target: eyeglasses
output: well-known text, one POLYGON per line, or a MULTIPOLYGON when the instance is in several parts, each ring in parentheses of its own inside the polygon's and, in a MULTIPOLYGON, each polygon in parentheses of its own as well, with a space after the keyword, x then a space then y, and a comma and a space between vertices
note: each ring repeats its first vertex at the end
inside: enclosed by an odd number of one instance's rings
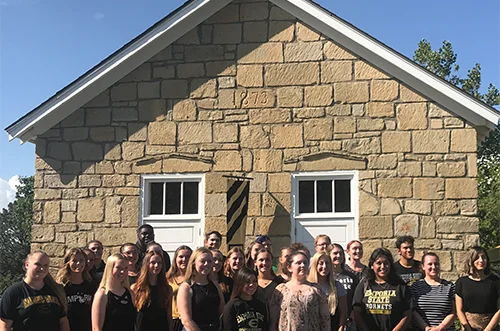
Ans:
POLYGON ((326 243, 319 243, 315 245, 317 246, 324 246, 324 247, 328 246, 328 243, 324 242, 326 243))

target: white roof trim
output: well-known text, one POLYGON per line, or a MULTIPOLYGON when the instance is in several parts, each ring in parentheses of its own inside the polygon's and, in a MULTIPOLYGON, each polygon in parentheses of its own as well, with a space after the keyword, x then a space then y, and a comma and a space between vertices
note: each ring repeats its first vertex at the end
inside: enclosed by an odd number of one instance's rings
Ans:
MULTIPOLYGON (((28 114, 7 128, 10 140, 18 138, 24 143, 45 132, 66 117, 170 44, 228 4, 232 0, 191 0, 156 27, 117 53, 83 76, 28 114)), ((431 73, 407 58, 308 0, 269 0, 275 4, 333 40, 340 45, 392 76, 476 126, 491 129, 500 121, 500 113, 431 73)))

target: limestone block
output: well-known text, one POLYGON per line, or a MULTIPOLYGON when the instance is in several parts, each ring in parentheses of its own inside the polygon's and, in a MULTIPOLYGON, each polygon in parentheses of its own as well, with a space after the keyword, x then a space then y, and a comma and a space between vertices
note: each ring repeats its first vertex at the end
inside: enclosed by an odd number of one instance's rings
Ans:
POLYGON ((122 101, 131 101, 137 99, 137 84, 135 83, 123 83, 113 86, 111 89, 111 98, 113 102, 122 101))
POLYGON ((48 174, 44 176, 44 187, 47 188, 75 188, 77 184, 76 179, 74 176, 66 175, 48 175, 48 174))
MULTIPOLYGON (((415 248, 418 249, 434 250, 438 250, 442 249, 442 246, 441 240, 435 239, 420 239, 415 242, 415 248)), ((443 247, 443 248, 447 248, 445 247, 443 247)))
POLYGON ((316 41, 320 39, 320 33, 317 32, 313 30, 304 24, 300 22, 297 22, 296 26, 297 32, 297 40, 302 41, 316 41))
POLYGON ((217 102, 219 110, 220 109, 233 109, 236 107, 235 104, 235 90, 231 89, 227 89, 223 90, 219 90, 218 93, 218 97, 217 102))
POLYGON ((243 25, 243 42, 266 42, 268 39, 268 22, 262 21, 256 22, 245 22, 243 25))
POLYGON ((227 4, 229 5, 225 6, 216 13, 206 20, 205 23, 209 24, 216 23, 225 23, 238 22, 239 20, 239 8, 240 8, 239 4, 227 4))
POLYGON ((221 216, 225 216, 227 211, 226 194, 209 194, 205 195, 205 215, 208 217, 221 216))
POLYGON ((276 123, 282 123, 291 122, 291 115, 290 110, 284 109, 252 109, 249 111, 250 121, 253 124, 276 123))
MULTIPOLYGON (((124 142, 122 145, 122 156, 123 160, 128 161, 134 160, 140 158, 144 156, 144 144, 139 142, 124 142)), ((155 132, 152 130, 150 130, 150 132, 155 132)))
POLYGON ((238 23, 231 24, 214 24, 214 44, 237 44, 241 43, 242 29, 242 25, 238 23))
POLYGON ((271 144, 273 148, 281 148, 300 147, 304 146, 303 135, 303 125, 287 124, 277 124, 272 126, 271 133, 271 144))
MULTIPOLYGON (((369 154, 373 154, 380 153, 381 146, 380 145, 380 138, 357 138, 355 139, 347 139, 342 141, 342 150, 356 154, 363 154, 361 155, 369 154)), ((337 135, 334 135, 334 139, 337 135)), ((335 123, 334 126, 335 129, 335 123)))
POLYGON ((465 176, 466 171, 465 170, 465 163, 463 162, 446 162, 444 163, 438 163, 437 166, 437 172, 440 177, 461 177, 465 176))
POLYGON ((438 200, 443 199, 444 195, 444 180, 439 178, 414 178, 414 198, 419 199, 423 199, 438 200))
POLYGON ((128 140, 131 141, 145 141, 147 140, 148 132, 148 128, 146 123, 129 123, 128 126, 128 136, 129 134, 128 140))
POLYGON ((429 216, 422 216, 421 219, 420 234, 420 238, 435 238, 436 236, 436 222, 434 218, 429 216))
POLYGON ((142 82, 138 83, 138 98, 143 99, 152 99, 159 98, 160 96, 160 82, 142 82))
POLYGON ((175 66, 171 65, 165 65, 167 66, 154 67, 153 70, 153 77, 156 78, 170 79, 175 77, 175 66))
POLYGON ((213 169, 215 171, 241 171, 242 167, 242 157, 239 151, 216 151, 214 158, 215 163, 213 169))
POLYGON ((431 208, 432 204, 431 201, 417 200, 407 200, 405 203, 405 211, 409 213, 416 214, 430 215, 431 213, 431 208))
POLYGON ((367 113, 369 117, 393 117, 394 115, 394 104, 391 102, 371 102, 367 103, 367 113))
POLYGON ((247 21, 266 20, 269 16, 269 10, 267 1, 262 3, 242 3, 240 10, 240 21, 247 21))
POLYGON ((444 121, 444 127, 447 128, 463 128, 464 126, 464 121, 459 118, 451 117, 447 118, 444 118, 443 123, 444 121))
POLYGON ((204 143, 208 143, 212 142, 212 126, 210 122, 181 122, 178 126, 179 143, 190 144, 204 143))
POLYGON ((383 131, 385 127, 385 122, 381 119, 362 118, 358 118, 357 121, 357 131, 383 131))
POLYGON ((141 65, 126 76, 120 80, 122 81, 120 82, 131 82, 146 81, 151 80, 151 64, 149 63, 144 63, 141 65))
POLYGON ((254 151, 254 168, 256 172, 281 172, 283 154, 281 150, 258 149, 254 151))
POLYGON ((371 83, 371 99, 374 101, 392 101, 398 98, 399 92, 399 85, 397 81, 389 80, 373 80, 371 83))
POLYGON ((266 148, 270 147, 270 141, 267 133, 263 130, 262 126, 240 126, 241 134, 241 141, 240 143, 241 147, 252 148, 266 148))
POLYGON ((403 85, 400 85, 400 100, 404 102, 426 102, 426 99, 422 97, 413 91, 409 89, 403 85))
POLYGON ((429 106, 429 117, 434 118, 439 118, 453 116, 453 115, 444 109, 437 105, 433 103, 430 103, 429 106))
POLYGON ((415 215, 403 214, 405 215, 400 215, 396 217, 394 221, 395 235, 397 236, 410 235, 414 237, 418 237, 419 231, 419 216, 415 215))
POLYGON ((442 248, 445 249, 449 249, 460 250, 464 249, 464 245, 463 241, 459 240, 451 240, 441 239, 440 241, 442 244, 442 248))
POLYGON ((208 62, 205 64, 207 76, 211 77, 220 76, 232 76, 236 75, 236 66, 234 61, 219 61, 215 62, 208 62))
POLYGON ((370 217, 364 216, 366 217, 360 217, 359 224, 359 235, 360 239, 370 238, 391 238, 394 234, 392 217, 388 216, 378 216, 370 217))
POLYGON ((237 54, 238 62, 244 64, 255 64, 270 63, 283 62, 283 48, 281 43, 265 43, 261 44, 257 43, 248 43, 244 44, 239 44, 237 50, 237 54))
POLYGON ((475 154, 471 154, 467 156, 467 175, 470 177, 476 177, 477 175, 477 155, 475 154))
POLYGON ((443 216, 438 219, 436 225, 437 223, 437 233, 477 233, 479 228, 479 219, 472 217, 447 217, 443 216))
MULTIPOLYGON (((303 108, 297 108, 293 109, 293 115, 294 119, 303 119, 316 118, 320 118, 325 116, 325 110, 323 107, 319 107, 309 108, 301 107, 303 108)), ((331 123, 331 118, 328 118, 330 121, 331 123)), ((333 126, 332 129, 333 131, 333 126)))
POLYGON ((291 43, 285 44, 284 53, 284 58, 285 62, 296 62, 317 61, 322 60, 323 56, 323 47, 322 42, 308 42, 302 43, 299 42, 295 43, 291 43))
POLYGON ((270 21, 269 24, 269 41, 274 42, 284 41, 285 42, 290 42, 294 39, 295 33, 295 26, 293 22, 289 21, 270 21))
POLYGON ((84 140, 88 139, 89 129, 85 127, 79 127, 81 128, 76 128, 64 129, 63 133, 63 137, 65 141, 75 141, 84 140))
POLYGON ((459 203, 460 207, 460 211, 461 215, 472 216, 476 216, 478 212, 478 209, 477 200, 461 200, 459 203))
POLYGON ((101 180, 101 176, 97 175, 81 175, 79 176, 78 177, 78 186, 81 187, 100 187, 102 182, 101 180))
POLYGON ((323 61, 321 64, 321 83, 330 83, 346 81, 351 81, 353 74, 353 65, 351 61, 323 61))
POLYGON ((451 178, 446 180, 446 199, 472 199, 477 198, 478 192, 477 188, 478 184, 476 179, 472 178, 451 178))
POLYGON ((397 105, 397 119, 398 129, 403 130, 422 130, 427 129, 428 124, 427 121, 427 103, 405 103, 397 105))
POLYGON ((439 216, 442 215, 458 215, 459 213, 459 209, 457 201, 450 200, 446 200, 444 201, 435 201, 433 207, 434 214, 439 216))
POLYGON ((136 227, 129 228, 111 228, 106 231, 102 231, 97 238, 102 242, 104 246, 119 246, 126 242, 134 242, 137 240, 136 227))
POLYGON ((432 177, 436 176, 436 165, 435 163, 425 162, 423 164, 423 168, 422 172, 423 176, 432 177))
POLYGON ((104 187, 120 187, 125 185, 125 176, 116 174, 112 175, 106 175, 102 176, 103 186, 104 187))
POLYGON ((397 199, 385 198, 387 199, 381 199, 380 215, 397 215, 401 213, 401 207, 397 199))
POLYGON ((412 131, 413 141, 413 153, 447 153, 449 148, 450 139, 450 135, 448 130, 426 130, 422 131, 412 131))
POLYGON ((223 174, 219 173, 206 173, 205 176, 205 193, 207 194, 218 193, 226 193, 227 191, 227 178, 223 177, 223 174))
POLYGON ((117 160, 121 159, 121 145, 112 143, 114 144, 105 144, 104 147, 104 158, 107 160, 117 160))
POLYGON ((303 85, 309 85, 319 83, 319 65, 316 63, 287 63, 285 64, 275 64, 266 66, 264 78, 265 78, 265 83, 269 86, 280 86, 303 85))
POLYGON ((46 242, 50 242, 54 241, 55 237, 55 230, 53 225, 41 225, 35 224, 32 226, 31 235, 31 242, 35 243, 46 242))
POLYGON ((43 221, 45 224, 49 224, 60 223, 61 221, 61 210, 60 201, 48 201, 44 203, 43 210, 43 221))
POLYGON ((291 205, 290 200, 290 193, 275 193, 271 194, 266 192, 262 197, 262 216, 284 216, 289 217, 290 209, 291 205))
POLYGON ((355 64, 355 79, 358 80, 363 80, 380 79, 389 78, 389 77, 378 69, 374 67, 363 61, 356 61, 355 64))
POLYGON ((239 86, 250 87, 263 87, 263 69, 262 65, 237 65, 237 83, 239 86))
POLYGON ((477 138, 475 129, 465 129, 461 130, 451 130, 451 152, 470 152, 475 153, 477 149, 477 138))
POLYGON ((306 106, 330 106, 333 101, 333 93, 332 86, 328 85, 321 85, 319 86, 309 86, 305 87, 304 92, 304 101, 306 106))
MULTIPOLYGON (((193 79, 191 82, 191 95, 190 93, 191 98, 215 98, 217 95, 217 81, 214 79, 209 79, 203 78, 201 79, 193 79)), ((227 77, 231 79, 233 77, 227 77)))
POLYGON ((334 120, 334 132, 337 133, 352 133, 356 132, 356 122, 354 118, 352 117, 335 117, 334 120))
POLYGON ((184 54, 185 54, 185 61, 188 62, 209 61, 222 60, 224 59, 223 53, 224 54, 223 46, 217 45, 197 45, 195 46, 186 46, 184 54))
POLYGON ((373 216, 378 214, 380 209, 379 203, 378 199, 374 196, 370 194, 363 191, 359 191, 359 215, 362 216, 373 216))
MULTIPOLYGON (((165 99, 159 99, 153 100, 140 101, 138 105, 139 109, 139 121, 152 121, 163 120, 166 115, 167 104, 165 99)), ((187 82, 183 81, 164 81, 162 84, 162 89, 164 85, 169 89, 167 95, 174 91, 173 89, 181 88, 185 89, 181 97, 187 97, 187 82), (172 82, 176 82, 180 84, 180 86, 172 85, 172 91, 168 85, 172 82)), ((163 98, 165 96, 162 91, 163 98)))
POLYGON ((103 150, 102 145, 94 143, 86 142, 76 142, 72 144, 73 158, 74 160, 85 161, 100 161, 103 157, 103 150))
POLYGON ((267 175, 264 173, 252 173, 251 176, 252 176, 254 180, 252 182, 250 186, 250 192, 253 193, 262 193, 267 191, 267 175))
POLYGON ((395 154, 382 154, 378 155, 372 155, 368 156, 368 168, 371 169, 392 169, 396 168, 397 162, 397 155, 395 154))
POLYGON ((332 140, 333 124, 331 118, 323 118, 321 119, 311 119, 304 122, 304 138, 307 140, 332 140))
MULTIPOLYGON (((197 111, 196 104, 193 100, 189 99, 185 99, 179 101, 174 104, 173 109, 173 117, 174 121, 195 121, 197 116, 197 111)), ((174 143, 175 141, 175 123, 167 122, 159 122, 155 124, 162 123, 170 123, 174 131, 174 143)), ((150 127, 156 123, 149 123, 150 127)), ((173 130, 169 130, 169 134, 173 130)))
POLYGON ((67 160, 71 160, 72 158, 69 146, 69 144, 65 142, 52 142, 48 144, 48 156, 61 161, 67 160))
POLYGON ((401 198, 408 197, 412 197, 412 187, 410 178, 380 178, 378 181, 378 196, 383 197, 401 198))
POLYGON ((47 200, 60 199, 61 195, 61 191, 56 189, 35 189, 34 192, 34 200, 47 200))
POLYGON ((169 159, 163 159, 162 170, 165 173, 170 173, 183 172, 181 173, 190 172, 205 172, 209 171, 211 167, 210 164, 199 161, 195 161, 180 159, 169 158, 169 159))
POLYGON ((139 214, 139 196, 127 196, 123 198, 121 206, 121 218, 122 226, 128 226, 137 228, 138 224, 139 214))
POLYGON ((422 163, 420 162, 399 162, 398 165, 398 175, 402 177, 418 177, 422 176, 422 163))
POLYGON ((77 218, 79 222, 94 222, 92 223, 102 222, 104 218, 104 200, 101 198, 89 198, 83 199, 78 200, 77 205, 77 218))
POLYGON ((112 122, 131 121, 136 121, 138 118, 137 109, 133 108, 123 107, 119 107, 117 108, 113 108, 112 111, 112 122))
POLYGON ((202 63, 183 63, 176 66, 177 74, 179 78, 186 78, 201 77, 205 76, 205 71, 204 64, 202 63))
POLYGON ((307 161, 300 161, 298 164, 297 170, 302 171, 320 171, 343 170, 363 170, 367 167, 364 161, 354 160, 346 158, 340 157, 328 157, 326 158, 307 161))
POLYGON ((466 249, 467 249, 474 246, 478 246, 480 243, 480 238, 478 234, 471 234, 467 235, 464 235, 464 245, 466 249))
POLYGON ((237 124, 215 123, 214 124, 213 130, 214 140, 216 142, 237 142, 238 140, 238 126, 237 124))
POLYGON ((441 119, 435 119, 431 118, 430 121, 430 128, 433 129, 439 129, 443 128, 443 120, 441 119))
POLYGON ((332 116, 348 116, 352 114, 350 105, 340 104, 335 104, 331 107, 327 107, 326 110, 327 115, 332 116))
POLYGON ((324 45, 324 49, 323 49, 325 57, 328 59, 337 60, 349 60, 356 59, 356 56, 350 53, 346 50, 338 46, 332 42, 331 41, 327 41, 324 45))
POLYGON ((345 103, 361 103, 369 101, 369 87, 368 82, 344 82, 340 83, 334 83, 334 98, 336 102, 345 103))
POLYGON ((287 193, 291 192, 291 175, 288 173, 278 173, 274 174, 269 174, 268 178, 269 182, 269 192, 274 193, 287 193))
POLYGON ((115 141, 115 128, 111 127, 96 127, 94 128, 90 128, 90 139, 96 142, 107 141, 115 141))
POLYGON ((277 89, 278 105, 280 107, 301 107, 303 104, 303 89, 300 87, 284 87, 277 89))
POLYGON ((270 19, 273 20, 294 20, 297 18, 295 17, 286 11, 277 6, 273 5, 271 8, 270 15, 270 19))
POLYGON ((105 217, 104 219, 105 223, 120 223, 121 219, 121 206, 123 199, 123 197, 107 197, 105 200, 105 217))

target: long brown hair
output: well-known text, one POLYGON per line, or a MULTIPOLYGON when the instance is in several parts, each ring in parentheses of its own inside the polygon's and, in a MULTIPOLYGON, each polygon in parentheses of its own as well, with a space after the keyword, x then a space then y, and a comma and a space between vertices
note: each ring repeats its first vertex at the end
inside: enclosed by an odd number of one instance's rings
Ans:
POLYGON ((243 264, 245 264, 244 257, 245 259, 245 256, 242 250, 238 247, 233 247, 228 253, 226 256, 226 260, 224 266, 224 275, 227 277, 233 278, 234 274, 234 272, 231 267, 230 264, 230 259, 232 254, 240 254, 243 261, 243 264))
POLYGON ((463 271, 462 271, 464 275, 472 275, 476 270, 474 263, 479 257, 480 254, 484 254, 486 258, 487 262, 487 264, 484 270, 484 275, 489 275, 491 272, 491 268, 489 256, 484 248, 480 246, 472 246, 467 253, 467 257, 468 258, 464 259, 463 271))
MULTIPOLYGON (((65 285, 70 282, 71 278, 71 274, 72 272, 70 266, 71 261, 80 253, 86 262, 86 255, 81 248, 72 248, 67 251, 64 257, 63 261, 63 265, 58 272, 56 277, 56 281, 61 284, 65 285)), ((91 283, 91 277, 88 271, 85 267, 82 273, 83 279, 91 283)))
POLYGON ((240 297, 242 291, 245 285, 249 284, 253 276, 257 282, 257 276, 254 270, 250 269, 249 267, 243 266, 238 272, 236 276, 235 275, 234 283, 233 292, 232 290, 231 298, 236 298, 240 297))
POLYGON ((185 245, 180 245, 176 250, 173 256, 171 265, 166 275, 166 279, 171 282, 175 276, 176 277, 179 273, 179 269, 177 263, 177 258, 179 254, 182 250, 186 250, 190 252, 190 255, 192 255, 192 250, 189 246, 185 245))
POLYGON ((172 289, 168 284, 164 276, 165 272, 165 262, 162 254, 155 251, 149 251, 145 256, 143 260, 138 280, 134 287, 134 305, 139 312, 144 307, 150 306, 151 302, 151 286, 149 283, 149 267, 150 261, 153 256, 160 256, 162 265, 160 273, 156 276, 157 280, 155 290, 158 294, 158 306, 167 311, 172 295, 172 289))
POLYGON ((254 246, 257 245, 263 246, 260 242, 254 241, 252 241, 246 248, 245 253, 245 257, 244 255, 245 261, 245 265, 250 268, 254 270, 254 266, 255 262, 252 257, 252 251, 254 246))

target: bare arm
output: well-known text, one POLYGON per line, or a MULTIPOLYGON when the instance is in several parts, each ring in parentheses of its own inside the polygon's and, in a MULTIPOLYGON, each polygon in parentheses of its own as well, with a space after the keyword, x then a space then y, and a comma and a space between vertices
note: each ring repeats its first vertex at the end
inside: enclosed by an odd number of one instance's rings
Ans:
POLYGON ((70 331, 70 329, 69 322, 67 317, 64 317, 59 320, 60 330, 61 331, 70 331))
POLYGON ((408 310, 403 313, 403 317, 393 330, 394 331, 401 331, 406 330, 406 328, 410 320, 411 315, 412 311, 410 310, 408 310))
POLYGON ((180 287, 178 292, 177 299, 177 303, 181 321, 186 331, 200 331, 200 330, 192 318, 192 309, 191 302, 193 293, 191 287, 187 283, 183 283, 180 287))
POLYGON ((456 309, 455 305, 452 305, 452 312, 443 319, 439 325, 439 326, 433 328, 432 330, 434 331, 434 330, 438 331, 445 330, 452 325, 453 325, 456 315, 456 309))
POLYGON ((461 324, 465 326, 465 330, 467 331, 472 329, 471 328, 463 310, 463 300, 460 296, 456 295, 455 294, 456 312, 457 316, 461 324))
POLYGON ((3 318, 0 318, 0 331, 10 331, 12 326, 13 322, 12 320, 8 320, 3 318))
POLYGON ((497 311, 492 318, 485 329, 483 330, 486 331, 491 331, 495 330, 496 327, 500 320, 500 298, 498 299, 497 300, 497 311))
POLYGON ((104 289, 101 288, 96 292, 92 306, 91 317, 92 315, 92 331, 102 331, 102 326, 103 328, 105 318, 107 301, 107 296, 105 293, 104 289))
POLYGON ((337 309, 336 314, 339 314, 339 331, 342 331, 346 322, 347 314, 347 301, 346 296, 343 296, 339 298, 338 305, 337 309))

